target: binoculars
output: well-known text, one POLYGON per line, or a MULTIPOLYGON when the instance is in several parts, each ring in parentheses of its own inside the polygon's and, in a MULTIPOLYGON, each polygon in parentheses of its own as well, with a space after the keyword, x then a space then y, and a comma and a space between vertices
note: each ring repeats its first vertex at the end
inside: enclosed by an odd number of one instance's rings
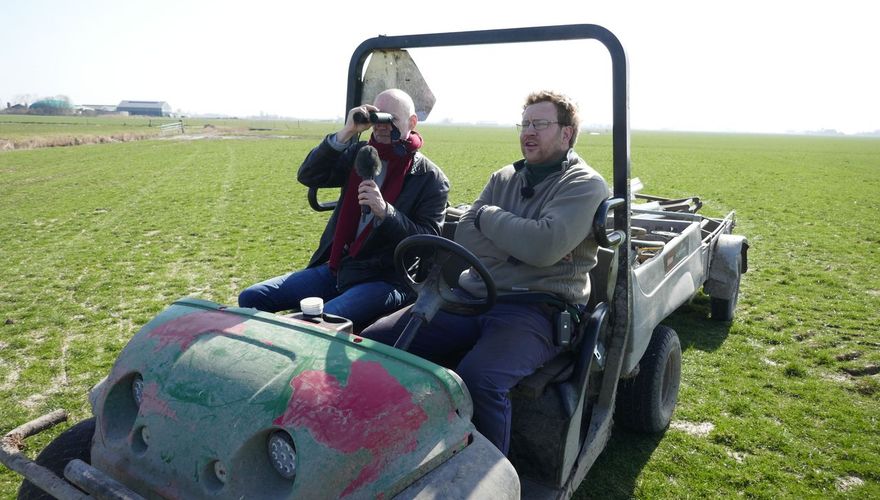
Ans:
POLYGON ((353 117, 355 122, 361 124, 370 123, 374 124, 381 123, 386 123, 390 124, 393 123, 393 117, 390 113, 370 111, 368 116, 361 112, 355 113, 353 117))

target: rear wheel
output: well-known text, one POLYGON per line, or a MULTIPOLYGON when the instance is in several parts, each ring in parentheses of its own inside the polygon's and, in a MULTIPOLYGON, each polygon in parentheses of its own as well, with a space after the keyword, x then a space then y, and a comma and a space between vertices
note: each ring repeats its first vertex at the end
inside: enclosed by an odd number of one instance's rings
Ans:
POLYGON ((648 347, 640 362, 640 370, 637 376, 619 382, 615 410, 615 420, 629 429, 639 432, 653 433, 660 432, 668 426, 677 402, 681 373, 681 345, 675 330, 659 324, 654 330, 648 347))
POLYGON ((736 261, 736 279, 733 293, 731 298, 727 299, 710 296, 711 318, 714 320, 728 322, 733 320, 735 314, 735 310, 738 299, 741 277, 741 266, 742 258, 740 255, 736 261))
MULTIPOLYGON (((95 432, 95 417, 81 421, 65 431, 49 444, 38 456, 35 461, 39 465, 43 466, 62 478, 64 469, 68 462, 76 458, 90 464, 90 455, 92 439, 95 432)), ((55 498, 25 479, 18 491, 18 500, 50 500, 55 498)))
POLYGON ((738 298, 739 288, 739 282, 737 282, 733 297, 730 299, 723 299, 714 297, 710 297, 711 317, 714 320, 727 322, 732 321, 735 315, 735 310, 738 298))

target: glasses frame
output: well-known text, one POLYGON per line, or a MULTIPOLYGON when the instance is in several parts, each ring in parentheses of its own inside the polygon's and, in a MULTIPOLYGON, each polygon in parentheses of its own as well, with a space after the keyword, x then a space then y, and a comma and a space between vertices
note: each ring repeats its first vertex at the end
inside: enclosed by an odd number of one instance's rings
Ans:
POLYGON ((530 128, 534 128, 535 131, 540 131, 548 129, 552 124, 558 124, 561 126, 567 126, 558 121, 550 121, 548 120, 540 119, 538 120, 527 120, 517 124, 516 125, 517 130, 521 132, 527 131, 530 128), (539 123, 541 124, 539 127, 539 123))

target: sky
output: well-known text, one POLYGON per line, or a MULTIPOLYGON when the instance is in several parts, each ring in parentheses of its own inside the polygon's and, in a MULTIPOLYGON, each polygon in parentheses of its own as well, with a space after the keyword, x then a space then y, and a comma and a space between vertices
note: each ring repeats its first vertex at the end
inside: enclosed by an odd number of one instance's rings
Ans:
MULTIPOLYGON (((627 52, 630 78, 630 125, 634 130, 665 130, 776 133, 836 130, 847 134, 880 131, 880 31, 876 27, 878 7, 871 0, 718 0, 615 1, 573 0, 526 1, 430 0, 411 2, 164 0, 137 1, 101 0, 0 0, 0 103, 65 95, 75 104, 117 104, 122 100, 168 101, 174 111, 189 115, 210 114, 244 117, 267 115, 306 119, 335 119, 344 116, 348 65, 353 51, 362 41, 380 35, 402 35, 584 23, 601 25, 615 34, 627 52)), ((517 123, 523 100, 530 91, 548 87, 570 95, 580 104, 584 123, 600 126, 611 122, 610 61, 604 48, 594 41, 499 45, 411 51, 438 101, 427 121, 517 123)))

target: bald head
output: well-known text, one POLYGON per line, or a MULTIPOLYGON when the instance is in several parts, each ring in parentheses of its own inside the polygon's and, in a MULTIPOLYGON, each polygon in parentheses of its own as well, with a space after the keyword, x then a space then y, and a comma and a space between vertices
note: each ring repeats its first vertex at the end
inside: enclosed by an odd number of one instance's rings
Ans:
POLYGON ((374 100, 373 105, 382 111, 394 115, 394 123, 401 133, 401 138, 407 138, 418 122, 418 118, 415 112, 415 106, 411 97, 405 92, 399 89, 388 89, 378 94, 374 100))

